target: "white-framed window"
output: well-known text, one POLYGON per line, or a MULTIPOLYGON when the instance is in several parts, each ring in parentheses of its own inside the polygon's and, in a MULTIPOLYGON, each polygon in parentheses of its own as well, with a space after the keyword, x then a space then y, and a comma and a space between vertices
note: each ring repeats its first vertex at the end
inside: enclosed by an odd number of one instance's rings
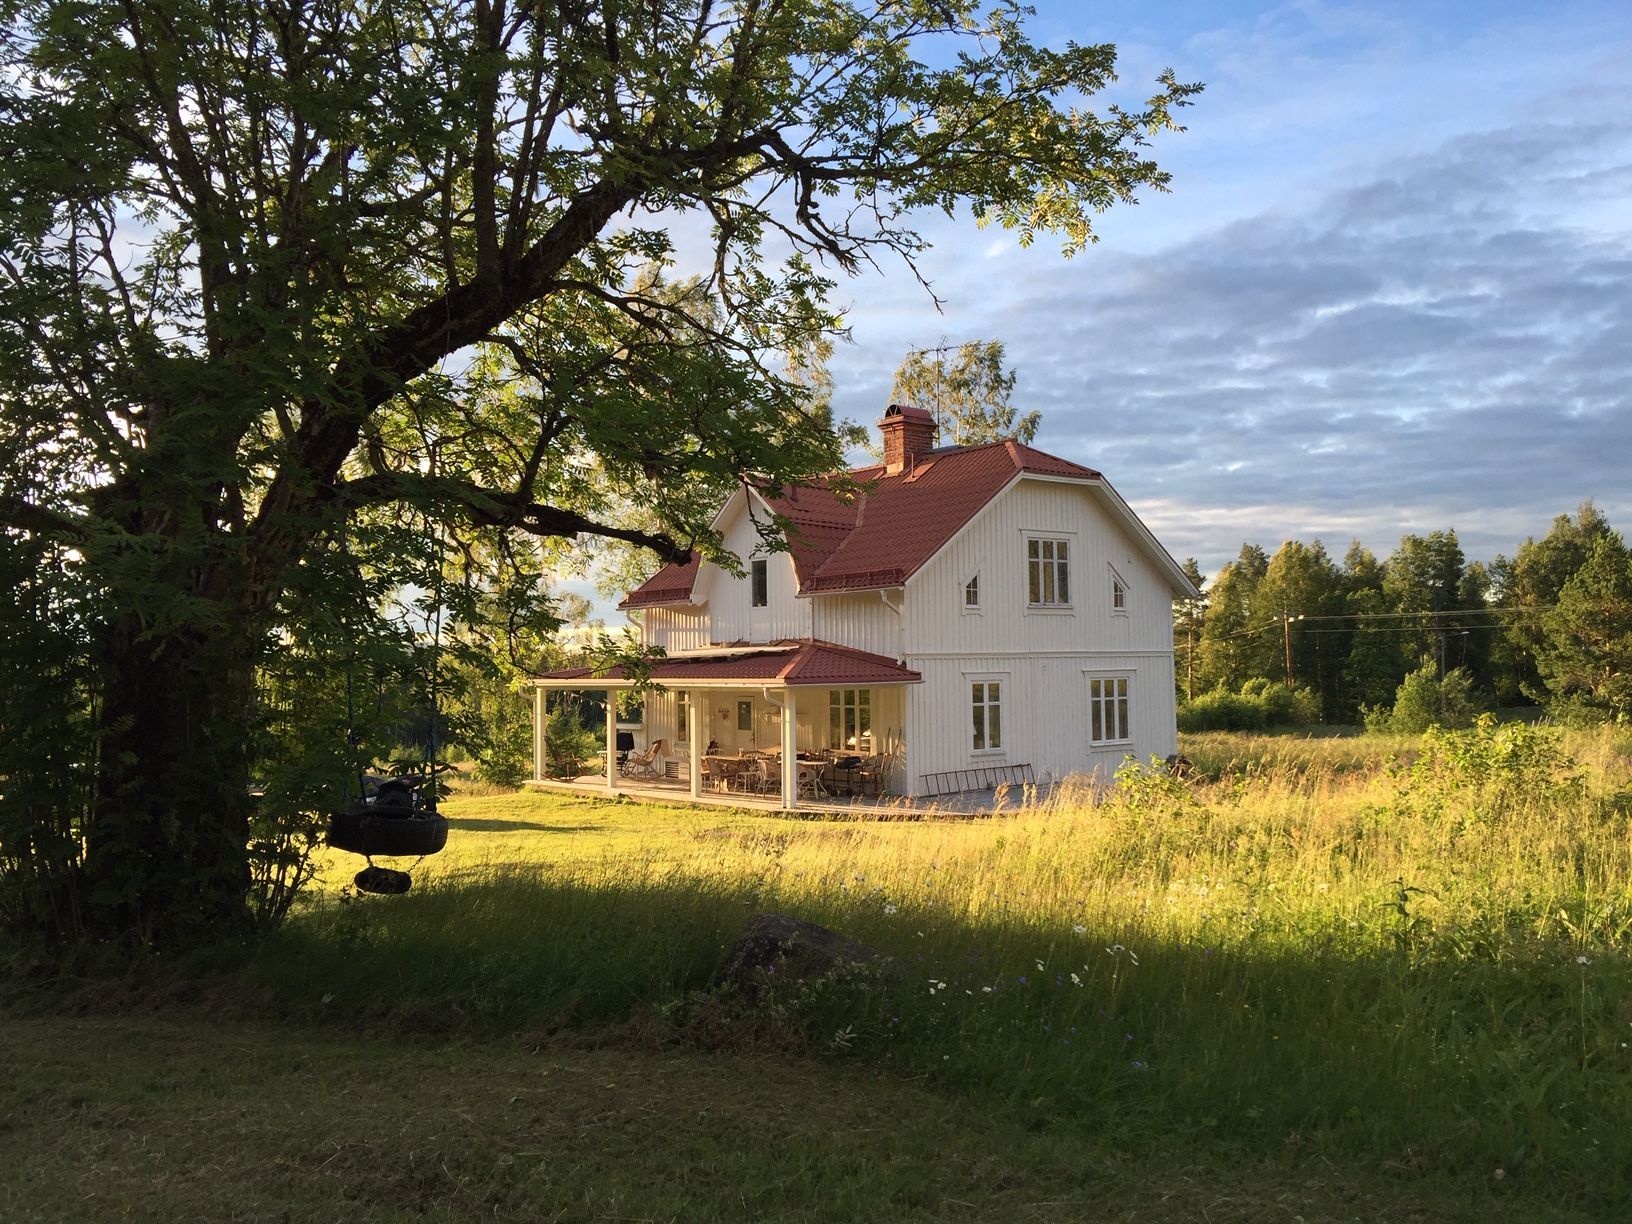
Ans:
POLYGON ((676 693, 676 711, 677 739, 681 742, 689 742, 689 719, 690 711, 689 694, 684 691, 676 693))
POLYGON ((850 750, 862 755, 873 755, 873 734, 871 724, 871 689, 829 689, 830 745, 834 749, 850 750))
POLYGON ((1005 682, 997 679, 979 679, 970 681, 972 728, 971 750, 976 753, 1000 751, 1003 745, 1002 712, 1002 689, 1005 682))
POLYGON ((964 585, 962 606, 964 611, 968 612, 979 611, 981 607, 980 582, 980 577, 977 573, 969 577, 964 585))
POLYGON ((1129 699, 1129 676, 1124 675, 1098 675, 1089 677, 1089 739, 1092 744, 1122 743, 1131 739, 1129 699))
POLYGON ((764 607, 768 605, 768 562, 762 559, 751 561, 751 602, 753 607, 764 607))
POLYGON ((1069 541, 1061 538, 1032 537, 1027 539, 1027 602, 1030 607, 1063 607, 1070 606, 1069 541))
POLYGON ((1108 567, 1110 578, 1110 605, 1113 613, 1127 613, 1129 604, 1129 594, 1127 584, 1114 567, 1108 567))

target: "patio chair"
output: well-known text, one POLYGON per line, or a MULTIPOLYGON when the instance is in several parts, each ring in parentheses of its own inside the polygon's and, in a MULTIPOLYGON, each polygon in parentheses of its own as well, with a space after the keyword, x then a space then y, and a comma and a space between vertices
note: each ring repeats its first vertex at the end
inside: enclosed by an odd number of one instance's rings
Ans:
POLYGON ((752 778, 757 793, 766 794, 780 792, 780 761, 767 755, 757 757, 754 762, 756 771, 752 778))
POLYGON ((797 791, 800 795, 825 796, 827 792, 821 780, 821 767, 814 764, 800 764, 797 769, 797 791))
POLYGON ((658 739, 643 753, 630 753, 625 760, 622 772, 624 776, 636 778, 658 778, 663 775, 668 743, 666 739, 658 739))
POLYGON ((730 789, 731 771, 725 762, 705 756, 701 762, 702 789, 722 792, 730 789))
POLYGON ((881 795, 883 785, 888 776, 891 760, 891 753, 881 753, 867 758, 854 773, 856 790, 864 794, 881 795))

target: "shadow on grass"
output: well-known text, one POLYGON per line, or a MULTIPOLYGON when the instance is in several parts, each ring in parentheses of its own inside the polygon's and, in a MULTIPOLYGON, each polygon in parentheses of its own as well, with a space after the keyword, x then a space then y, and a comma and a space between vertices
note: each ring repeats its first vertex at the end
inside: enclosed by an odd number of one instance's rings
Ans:
POLYGON ((568 826, 536 823, 520 820, 449 817, 448 824, 451 832, 486 832, 495 833, 528 832, 567 834, 601 831, 590 827, 573 825, 568 826))
MULTIPOLYGON (((886 952, 896 969, 861 986, 794 988, 757 1005, 774 1010, 781 1049, 791 1025, 809 1053, 860 1060, 1018 1111, 1039 1129, 1093 1127, 1131 1146, 1179 1138, 1218 1153, 1341 1152, 1413 1168, 1502 1170, 1501 1177, 1526 1177, 1581 1206, 1632 1197, 1632 1058, 1619 1043, 1632 1018, 1628 965, 1611 957, 1583 966, 1553 946, 1504 945, 1500 955, 1402 946, 1335 927, 1294 947, 1265 938, 1227 948, 1161 943, 1136 931, 1065 930, 999 917, 964 923, 845 892, 783 897, 741 878, 634 878, 588 884, 505 872, 477 880, 436 881, 406 897, 326 901, 263 945, 248 973, 287 1015, 378 1033, 602 1040, 615 1031, 658 1045, 695 1040, 697 1020, 740 1005, 704 993, 728 945, 753 913, 776 909, 828 925, 886 952)), ((721 1027, 751 1043, 759 1027, 721 1027)))

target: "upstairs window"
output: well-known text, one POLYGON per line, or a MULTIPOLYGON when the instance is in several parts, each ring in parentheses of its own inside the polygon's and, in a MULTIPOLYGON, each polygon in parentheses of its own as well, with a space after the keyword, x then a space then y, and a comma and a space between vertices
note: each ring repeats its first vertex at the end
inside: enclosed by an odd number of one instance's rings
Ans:
POLYGON ((1034 607, 1060 607, 1070 605, 1068 541, 1061 539, 1034 538, 1027 541, 1028 559, 1028 603, 1034 607))
POLYGON ((751 601, 753 607, 768 607, 768 562, 764 560, 754 560, 751 564, 751 601))
POLYGON ((1111 608, 1113 612, 1124 613, 1128 610, 1128 590, 1126 584, 1119 574, 1112 567, 1110 571, 1111 589, 1111 608))
POLYGON ((963 607, 967 610, 979 610, 980 603, 979 574, 970 577, 964 586, 963 595, 963 607))

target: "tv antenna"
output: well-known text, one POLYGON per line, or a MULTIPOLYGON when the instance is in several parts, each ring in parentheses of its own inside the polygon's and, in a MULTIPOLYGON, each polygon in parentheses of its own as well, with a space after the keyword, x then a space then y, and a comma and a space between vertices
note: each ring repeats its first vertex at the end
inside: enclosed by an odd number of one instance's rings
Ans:
MULTIPOLYGON (((933 413, 938 443, 941 431, 942 389, 942 376, 945 355, 962 347, 961 345, 951 345, 943 333, 939 345, 909 350, 908 357, 936 355, 934 405, 933 413)), ((958 444, 960 440, 954 436, 953 445, 958 444)))

